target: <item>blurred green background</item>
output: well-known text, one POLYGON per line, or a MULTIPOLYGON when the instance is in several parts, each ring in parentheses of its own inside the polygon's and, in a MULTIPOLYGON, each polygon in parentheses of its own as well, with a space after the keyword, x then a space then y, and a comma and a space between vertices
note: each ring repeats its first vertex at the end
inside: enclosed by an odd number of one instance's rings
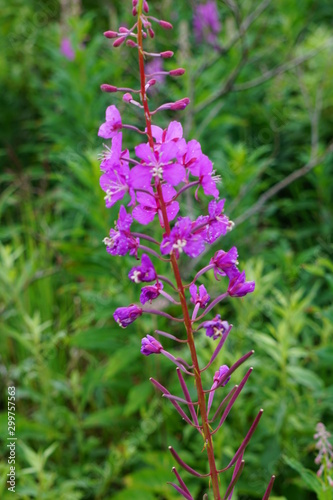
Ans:
MULTIPOLYGON (((140 291, 130 283, 126 275, 134 263, 130 257, 119 258, 108 255, 102 242, 118 213, 118 205, 107 211, 99 184, 99 161, 103 141, 96 136, 107 105, 115 103, 127 122, 142 126, 142 116, 123 104, 120 96, 101 94, 100 83, 137 87, 138 75, 135 53, 124 46, 115 51, 101 33, 131 23, 131 1, 0 0, 0 184, 0 311, 1 435, 0 497, 13 498, 7 491, 7 385, 17 386, 17 484, 15 498, 46 500, 175 500, 180 497, 165 482, 173 480, 167 446, 172 444, 188 463, 201 471, 207 471, 200 437, 184 425, 169 403, 156 394, 148 380, 151 375, 179 394, 175 371, 165 359, 140 356, 140 338, 157 327, 168 330, 167 322, 146 317, 122 331, 111 317, 116 307, 138 301, 140 291), (60 50, 63 39, 69 39, 74 54, 69 59, 60 50)), ((241 500, 261 498, 272 472, 277 475, 273 498, 293 500, 329 499, 332 490, 324 492, 316 476, 314 431, 320 420, 332 431, 333 397, 333 311, 332 210, 333 129, 332 0, 217 1, 221 26, 216 46, 196 41, 193 30, 194 1, 150 0, 151 13, 174 24, 172 35, 156 27, 156 39, 146 42, 153 51, 173 49, 175 58, 164 62, 167 70, 181 65, 187 70, 184 78, 162 82, 152 100, 155 105, 189 95, 192 105, 175 117, 183 122, 186 139, 197 138, 222 178, 221 193, 226 199, 226 212, 236 223, 235 228, 202 259, 204 263, 217 249, 238 245, 241 266, 256 283, 256 292, 242 300, 229 301, 220 313, 234 326, 223 355, 223 362, 230 364, 253 347, 256 352, 250 363, 256 368, 214 444, 220 467, 231 459, 260 407, 265 413, 245 455, 246 465, 233 498, 241 500)), ((194 204, 188 196, 181 208, 194 216, 207 209, 204 198, 194 204)), ((211 356, 213 345, 203 334, 197 342, 202 364, 211 356)), ((206 491, 204 483, 190 477, 186 482, 199 500, 206 491)), ((201 263, 185 260, 181 266, 187 279, 201 263)), ((156 123, 164 127, 172 116, 160 114, 156 123)), ((204 283, 217 291, 213 277, 206 275, 204 283)), ((127 146, 132 147, 137 137, 126 134, 127 146)), ((222 490, 231 477, 222 477, 222 490)), ((234 377, 241 379, 246 366, 234 377)))

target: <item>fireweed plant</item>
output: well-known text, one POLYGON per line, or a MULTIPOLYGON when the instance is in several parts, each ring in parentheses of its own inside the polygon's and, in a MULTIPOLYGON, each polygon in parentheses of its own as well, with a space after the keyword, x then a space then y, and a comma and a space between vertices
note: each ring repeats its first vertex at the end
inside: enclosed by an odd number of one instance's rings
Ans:
MULTIPOLYGON (((156 84, 158 76, 181 76, 185 70, 181 68, 147 74, 145 63, 157 59, 172 58, 173 52, 149 53, 144 50, 143 42, 148 37, 153 38, 155 25, 167 30, 173 29, 171 23, 148 16, 149 8, 146 0, 133 0, 132 14, 137 19, 131 28, 120 27, 118 31, 108 31, 103 34, 108 38, 114 39, 113 46, 118 47, 124 43, 132 49, 137 50, 140 79, 140 89, 118 88, 109 84, 100 85, 102 90, 109 93, 122 92, 124 102, 142 109, 145 121, 145 129, 141 130, 134 125, 124 124, 116 106, 110 105, 106 111, 106 119, 99 129, 98 135, 104 139, 111 139, 111 147, 107 147, 102 155, 100 184, 105 194, 106 207, 111 207, 128 195, 130 200, 127 206, 121 205, 115 226, 104 240, 107 252, 114 256, 123 256, 128 253, 140 262, 128 272, 129 279, 136 284, 141 284, 140 305, 132 304, 116 309, 113 317, 121 327, 126 328, 143 314, 161 315, 173 322, 184 323, 187 338, 183 339, 157 329, 154 334, 188 345, 191 363, 165 350, 161 342, 151 334, 142 339, 141 353, 145 356, 163 354, 175 365, 183 397, 174 396, 160 383, 152 378, 151 382, 170 402, 185 422, 201 434, 210 472, 202 474, 185 463, 173 447, 168 447, 175 460, 185 471, 199 478, 207 478, 215 499, 231 499, 235 485, 244 467, 244 452, 260 420, 263 410, 259 412, 231 461, 223 469, 218 469, 214 454, 213 437, 221 427, 251 374, 252 368, 249 369, 239 385, 235 385, 224 397, 214 414, 210 412, 216 393, 230 381, 235 370, 255 352, 251 350, 230 367, 218 363, 218 356, 233 326, 218 314, 208 320, 208 314, 226 298, 243 297, 254 290, 255 282, 246 280, 245 272, 238 271, 237 248, 217 251, 212 259, 195 275, 190 283, 184 284, 179 267, 179 259, 182 254, 194 259, 204 251, 206 244, 211 244, 231 229, 233 224, 223 212, 225 200, 219 200, 218 179, 214 172, 212 163, 202 151, 197 140, 185 141, 181 124, 172 120, 165 130, 152 123, 154 116, 164 110, 182 110, 190 104, 188 98, 166 103, 153 110, 148 105, 147 91, 156 84), (186 190, 192 190, 197 200, 200 190, 209 198, 208 212, 194 220, 187 216, 180 216, 178 199, 186 190), (217 345, 207 366, 199 366, 195 339, 203 331, 217 345), (230 283, 224 292, 212 299, 200 279, 205 273, 212 271, 217 281, 226 276, 230 283), (151 303, 160 295, 181 309, 180 317, 175 317, 162 310, 142 307, 147 303, 151 303), (135 159, 123 145, 123 129, 128 129, 142 138, 134 150, 135 159), (135 225, 139 224, 145 227, 154 221, 160 224, 161 242, 142 231, 136 232, 135 225), (219 474, 233 468, 232 478, 225 492, 220 491, 219 474), (202 373, 209 368, 213 369, 211 387, 203 388, 202 373), (153 259, 163 261, 168 267, 167 276, 157 274, 153 259), (192 401, 188 387, 194 381, 198 398, 192 401)), ((178 483, 170 483, 184 499, 194 499, 175 466, 172 470, 178 483)), ((262 499, 268 499, 274 482, 273 475, 262 499)))

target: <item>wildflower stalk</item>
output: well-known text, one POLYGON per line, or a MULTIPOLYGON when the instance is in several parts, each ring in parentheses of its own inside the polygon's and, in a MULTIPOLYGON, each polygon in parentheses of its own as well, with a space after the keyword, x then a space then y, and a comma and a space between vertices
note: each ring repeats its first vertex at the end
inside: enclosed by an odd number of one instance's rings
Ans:
MULTIPOLYGON (((145 71, 145 56, 168 58, 174 54, 170 51, 149 54, 144 50, 143 41, 147 36, 154 37, 151 21, 157 22, 163 29, 172 29, 171 23, 146 16, 149 9, 147 0, 132 0, 133 14, 138 20, 130 30, 121 27, 118 32, 109 31, 104 34, 108 38, 116 38, 113 46, 118 47, 124 43, 138 51, 140 82, 140 91, 105 84, 100 87, 106 92, 126 92, 123 97, 124 101, 143 110, 146 127, 144 132, 148 142, 135 146, 135 154, 141 161, 131 159, 128 150, 122 151, 122 128, 136 130, 135 126, 123 124, 119 111, 113 104, 106 109, 106 122, 100 126, 98 136, 112 140, 112 146, 102 156, 100 185, 106 193, 105 200, 108 209, 128 193, 131 199, 128 206, 132 207, 132 214, 127 212, 124 205, 120 206, 119 217, 109 236, 104 239, 109 254, 122 256, 128 253, 137 259, 141 250, 141 265, 132 268, 127 276, 134 283, 154 283, 141 288, 140 303, 144 304, 162 296, 175 305, 181 306, 182 318, 176 317, 158 309, 145 309, 135 304, 117 308, 113 317, 124 329, 143 314, 158 315, 172 321, 184 323, 187 339, 179 339, 169 333, 157 330, 157 334, 188 345, 191 358, 189 363, 165 350, 160 342, 150 334, 142 339, 141 353, 146 356, 160 353, 177 366, 177 374, 185 399, 175 396, 156 380, 150 379, 153 384, 174 407, 182 419, 202 434, 210 471, 204 475, 186 464, 171 446, 169 450, 177 461, 186 471, 199 478, 209 477, 214 500, 231 499, 235 485, 244 467, 243 453, 261 417, 262 409, 254 421, 234 457, 225 468, 218 470, 215 460, 212 436, 219 430, 250 375, 252 368, 247 373, 239 385, 234 387, 220 405, 210 421, 209 414, 217 390, 228 383, 233 372, 252 355, 254 351, 247 353, 230 367, 223 365, 215 372, 212 387, 208 390, 203 387, 202 375, 216 360, 233 326, 219 316, 193 327, 226 297, 242 297, 254 290, 254 281, 246 282, 245 273, 238 270, 237 251, 235 246, 227 252, 220 250, 189 284, 183 283, 178 262, 179 256, 183 252, 193 259, 204 251, 205 243, 211 244, 232 228, 232 222, 223 214, 224 200, 219 200, 219 192, 216 186, 218 178, 208 157, 202 153, 200 144, 194 140, 187 143, 182 136, 182 125, 177 122, 171 122, 165 131, 152 124, 152 116, 162 110, 182 110, 190 103, 188 98, 163 104, 153 111, 149 110, 147 91, 157 80, 146 81, 149 76, 145 71), (176 216, 180 208, 177 199, 182 192, 196 186, 195 198, 200 187, 205 195, 215 197, 209 202, 208 215, 200 215, 194 222, 188 217, 179 217, 173 227, 169 224, 176 216), (214 340, 220 339, 207 365, 200 370, 194 337, 200 329, 206 329, 206 335, 214 340), (211 301, 205 285, 196 286, 198 277, 213 269, 215 279, 225 275, 229 280, 228 290, 211 301), (164 233, 161 243, 145 233, 131 231, 133 219, 145 226, 151 222, 157 215, 164 233), (170 263, 174 279, 158 274, 150 257, 170 263), (231 481, 224 496, 219 487, 219 474, 235 465, 231 481), (198 400, 193 403, 183 374, 194 378, 198 400), (140 243, 140 238, 159 247, 160 253, 140 243), (187 295, 189 291, 194 306, 191 315, 187 295), (165 282, 173 289, 170 294, 163 290, 165 282), (135 100, 130 93, 140 94, 141 103, 135 100), (215 420, 223 409, 224 411, 218 424, 215 420), (172 296, 176 291, 179 296, 179 302, 172 296), (177 192, 173 187, 184 183, 177 192), (190 176, 199 178, 193 182, 190 176), (198 315, 199 309, 203 309, 202 314, 198 315), (126 38, 134 37, 136 42, 126 38), (185 412, 179 405, 185 405, 185 412)), ((179 484, 170 483, 184 498, 192 500, 192 496, 178 473, 173 469, 179 484)), ((181 76, 185 71, 181 68, 167 72, 171 76, 181 76)))
MULTIPOLYGON (((193 334, 192 325, 187 305, 184 288, 177 261, 175 255, 171 253, 171 263, 175 279, 177 284, 187 335, 188 344, 194 369, 195 380, 201 417, 202 419, 203 435, 208 458, 211 479, 214 497, 214 500, 220 500, 219 485, 217 470, 215 461, 213 444, 207 416, 205 397, 197 355, 193 334)), ((154 145, 151 126, 151 119, 145 87, 146 78, 145 75, 142 36, 142 23, 141 16, 142 12, 143 0, 139 0, 138 13, 138 50, 140 74, 141 93, 141 97, 144 109, 148 141, 153 151, 154 145)), ((163 197, 161 186, 158 177, 156 180, 156 188, 161 209, 166 234, 170 236, 170 226, 163 197)))

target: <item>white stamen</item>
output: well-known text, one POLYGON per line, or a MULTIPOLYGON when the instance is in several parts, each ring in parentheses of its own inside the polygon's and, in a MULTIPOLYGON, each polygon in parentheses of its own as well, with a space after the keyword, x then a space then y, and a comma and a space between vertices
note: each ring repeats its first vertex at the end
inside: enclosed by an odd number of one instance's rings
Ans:
POLYGON ((126 327, 122 325, 120 319, 119 318, 116 320, 120 327, 122 328, 126 328, 126 327))
POLYGON ((223 327, 219 329, 220 328, 214 327, 213 326, 214 337, 219 336, 219 337, 223 335, 222 334, 224 333, 224 331, 223 327))
POLYGON ((211 173, 211 177, 214 182, 217 183, 217 184, 222 182, 221 175, 217 174, 215 175, 216 170, 213 170, 211 173))
POLYGON ((180 254, 181 253, 183 252, 183 248, 186 246, 187 242, 187 241, 183 239, 183 240, 178 239, 176 243, 173 244, 173 249, 178 250, 180 254))
POLYGON ((113 246, 114 242, 114 240, 113 239, 109 237, 105 237, 103 240, 103 242, 106 246, 111 247, 113 246))
POLYGON ((105 195, 104 200, 109 202, 110 204, 112 201, 112 194, 111 190, 107 189, 106 193, 106 197, 105 195))
POLYGON ((160 179, 164 178, 163 177, 163 168, 160 166, 156 166, 151 169, 151 174, 152 172, 153 177, 158 177, 160 179))
POLYGON ((233 221, 229 220, 227 230, 228 231, 234 230, 233 229, 235 225, 235 223, 233 221))
POLYGON ((135 270, 131 276, 131 280, 136 283, 140 283, 142 281, 139 278, 139 277, 141 274, 141 272, 137 270, 135 270))

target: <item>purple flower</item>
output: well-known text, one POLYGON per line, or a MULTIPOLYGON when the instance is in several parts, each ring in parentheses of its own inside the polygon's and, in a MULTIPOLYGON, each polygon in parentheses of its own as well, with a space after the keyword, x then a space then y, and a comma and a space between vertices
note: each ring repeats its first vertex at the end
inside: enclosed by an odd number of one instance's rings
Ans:
POLYGON ((207 304, 210 299, 210 297, 204 285, 200 285, 199 288, 199 294, 197 291, 197 287, 198 286, 193 283, 189 288, 189 289, 191 296, 191 302, 194 304, 200 303, 200 308, 204 308, 207 304))
POLYGON ((101 125, 98 132, 98 136, 99 136, 105 139, 109 139, 115 136, 122 127, 121 117, 119 112, 115 105, 110 105, 106 110, 106 122, 101 125))
POLYGON ((128 164, 128 162, 120 160, 122 155, 125 159, 129 159, 129 154, 127 149, 122 154, 122 133, 120 132, 112 138, 112 148, 105 146, 105 150, 102 156, 102 161, 100 167, 103 172, 107 172, 111 171, 115 168, 124 163, 128 164))
POLYGON ((181 151, 178 157, 179 160, 185 168, 189 170, 192 175, 199 176, 199 163, 203 156, 200 143, 196 140, 192 140, 187 143, 185 152, 181 151))
POLYGON ((190 257, 194 258, 201 254, 204 250, 204 242, 200 234, 192 234, 192 228, 193 230, 192 222, 189 217, 179 217, 175 225, 172 229, 169 236, 165 235, 163 238, 161 245, 161 254, 167 254, 174 253, 177 259, 179 258, 179 254, 184 251, 190 257))
POLYGON ((171 142, 176 145, 175 156, 180 164, 183 162, 179 161, 186 152, 187 148, 186 142, 183 138, 183 129, 181 123, 173 121, 168 125, 167 129, 162 130, 159 126, 152 125, 152 134, 156 142, 156 148, 158 152, 162 144, 166 144, 171 142))
POLYGON ((67 59, 72 61, 73 60, 75 59, 75 53, 73 49, 72 44, 69 38, 66 37, 61 40, 60 52, 67 58, 67 59))
POLYGON ((216 3, 214 0, 210 0, 205 4, 199 4, 196 8, 194 17, 193 22, 195 37, 198 44, 204 40, 205 40, 212 45, 216 45, 217 37, 221 30, 221 25, 219 19, 216 3))
POLYGON ((133 220, 131 215, 127 214, 126 210, 124 206, 121 206, 119 212, 118 220, 117 221, 116 226, 119 231, 125 232, 129 232, 131 224, 132 224, 133 220))
POLYGON ((254 291, 255 287, 255 282, 253 281, 246 282, 245 270, 241 273, 237 270, 231 269, 232 273, 232 276, 229 283, 228 290, 229 295, 235 297, 242 297, 254 291))
POLYGON ((163 129, 155 125, 152 125, 152 135, 156 142, 157 150, 163 143, 167 143, 171 141, 175 142, 178 148, 177 153, 177 158, 186 152, 186 143, 183 137, 183 129, 181 123, 176 121, 171 121, 167 128, 163 130, 163 129))
POLYGON ((150 258, 144 253, 141 258, 141 266, 136 266, 131 269, 128 275, 131 280, 136 283, 145 282, 150 282, 155 280, 157 275, 153 264, 150 258))
POLYGON ((223 335, 225 332, 229 327, 229 325, 227 321, 222 321, 221 319, 221 315, 217 314, 213 320, 203 322, 201 326, 201 327, 206 329, 206 335, 211 338, 215 340, 223 335))
POLYGON ((228 217, 223 214, 223 210, 225 201, 223 198, 223 200, 217 201, 214 200, 209 203, 208 207, 209 217, 209 221, 207 229, 205 236, 205 241, 211 244, 217 240, 221 235, 225 235, 230 226, 230 222, 228 217))
POLYGON ((143 305, 144 304, 149 301, 150 302, 155 299, 160 295, 160 290, 164 289, 163 288, 163 284, 160 282, 158 282, 154 285, 150 285, 146 286, 141 289, 140 301, 143 305))
POLYGON ((135 149, 136 156, 142 160, 141 164, 136 166, 131 170, 132 182, 134 188, 146 188, 150 186, 152 177, 155 181, 156 177, 161 180, 163 179, 168 183, 174 186, 180 183, 185 178, 185 170, 183 166, 178 163, 174 163, 172 162, 176 157, 178 150, 177 142, 171 140, 161 144, 159 150, 152 150, 149 144, 140 144, 135 149))
POLYGON ((127 162, 121 162, 120 164, 102 175, 100 179, 100 185, 103 190, 107 194, 104 198, 106 203, 106 207, 109 208, 113 206, 116 202, 120 200, 124 197, 125 193, 129 192, 132 199, 130 204, 134 204, 135 200, 134 190, 131 188, 130 179, 130 170, 127 162))
POLYGON ((321 466, 317 472, 317 476, 320 477, 326 472, 328 484, 333 488, 333 481, 332 477, 328 474, 333 468, 333 451, 332 446, 329 440, 331 435, 326 429, 325 425, 321 422, 316 425, 316 433, 313 438, 317 440, 315 447, 320 451, 315 459, 315 463, 321 466))
MULTIPOLYGON (((226 365, 222 365, 219 369, 219 370, 215 372, 213 380, 213 385, 215 382, 216 386, 220 386, 220 383, 223 378, 224 378, 225 374, 229 371, 229 367, 226 365)), ((222 386, 224 386, 229 382, 231 377, 230 376, 223 382, 222 386)))
POLYGON ((132 304, 127 307, 123 307, 117 308, 113 315, 113 316, 115 320, 122 328, 126 328, 129 324, 133 323, 136 319, 142 315, 143 311, 140 307, 134 304, 132 304))
POLYGON ((135 238, 131 235, 130 231, 130 227, 133 220, 131 215, 127 213, 125 207, 121 205, 118 220, 116 224, 116 229, 110 229, 110 236, 103 239, 103 241, 107 248, 107 252, 113 255, 118 255, 123 256, 128 252, 132 255, 137 255, 138 247, 140 243, 139 238, 135 238))
MULTIPOLYGON (((221 382, 225 375, 229 370, 229 367, 226 365, 222 365, 219 369, 219 370, 215 372, 213 380, 213 384, 211 388, 211 392, 209 393, 209 397, 207 410, 207 414, 209 413, 213 400, 215 392, 215 389, 219 387, 221 382)), ((230 378, 230 375, 222 384, 222 386, 224 386, 229 382, 230 378)))
POLYGON ((140 243, 139 238, 135 238, 131 236, 127 236, 125 233, 111 229, 110 232, 110 236, 103 239, 107 252, 114 256, 114 255, 123 256, 129 252, 130 255, 137 255, 137 251, 140 243))
MULTIPOLYGON (((199 143, 196 144, 193 144, 190 150, 191 157, 192 163, 188 162, 188 167, 192 176, 199 177, 199 185, 202 186, 204 192, 207 196, 211 195, 218 199, 219 196, 219 192, 215 184, 220 181, 220 176, 214 176, 215 172, 213 169, 213 164, 206 155, 202 154, 196 157, 196 155, 199 155, 199 143)), ((194 143, 197 141, 189 141, 194 143)), ((196 196, 197 198, 197 191, 196 196)))
POLYGON ((152 336, 150 335, 145 336, 147 337, 142 338, 142 342, 141 353, 144 355, 148 356, 152 354, 158 354, 163 350, 163 346, 152 336))
POLYGON ((229 278, 233 272, 237 271, 238 259, 238 253, 236 247, 232 247, 228 252, 221 250, 217 251, 214 256, 210 261, 210 263, 215 265, 214 272, 215 278, 218 279, 218 275, 225 276, 228 274, 229 278))
MULTIPOLYGON (((163 218, 158 199, 158 197, 155 197, 151 188, 147 188, 150 193, 151 191, 151 195, 141 192, 137 192, 137 200, 139 205, 135 207, 132 213, 134 219, 145 225, 150 223, 154 218, 156 213, 158 213, 161 227, 164 227, 163 218)), ((165 184, 162 187, 163 198, 166 206, 166 210, 169 221, 173 220, 176 216, 179 210, 179 203, 176 201, 172 201, 177 192, 172 186, 165 184)))

